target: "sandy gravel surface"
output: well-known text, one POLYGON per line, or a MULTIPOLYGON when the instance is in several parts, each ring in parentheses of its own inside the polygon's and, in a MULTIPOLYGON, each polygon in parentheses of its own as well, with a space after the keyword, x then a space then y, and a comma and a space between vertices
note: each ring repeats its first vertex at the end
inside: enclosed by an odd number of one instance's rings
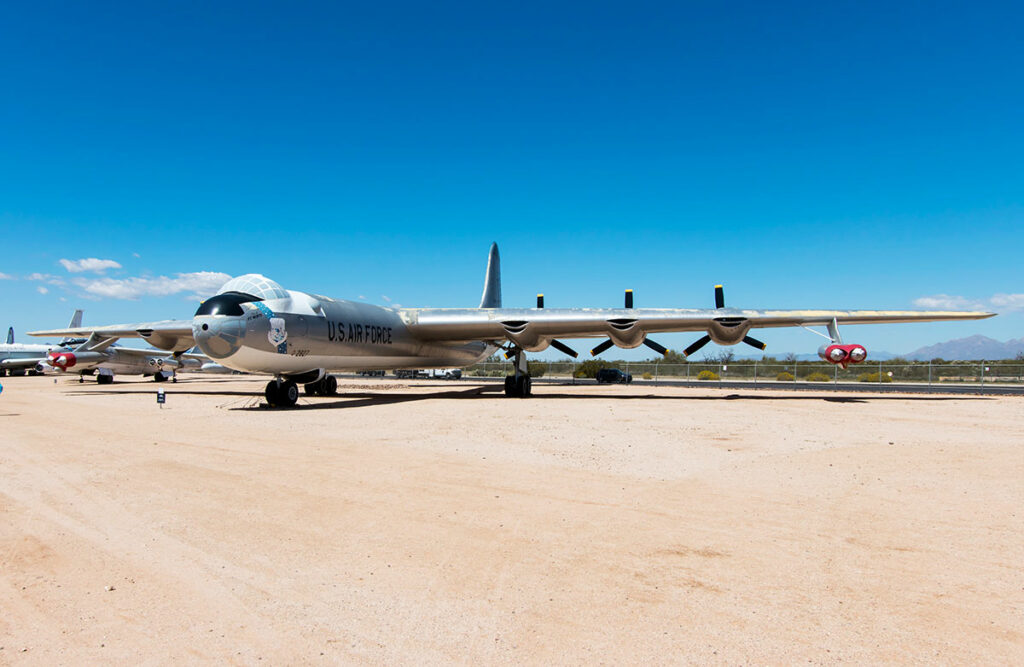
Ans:
POLYGON ((0 664, 221 662, 238 663, 770 663, 821 662, 1021 663, 1024 659, 1024 399, 606 386, 536 386, 534 400, 504 399, 493 386, 435 382, 343 382, 344 397, 301 399, 302 409, 279 411, 259 408, 263 380, 221 378, 166 384, 167 408, 157 409, 154 382, 129 381, 108 386, 47 378, 5 378, 0 410, 0 664))

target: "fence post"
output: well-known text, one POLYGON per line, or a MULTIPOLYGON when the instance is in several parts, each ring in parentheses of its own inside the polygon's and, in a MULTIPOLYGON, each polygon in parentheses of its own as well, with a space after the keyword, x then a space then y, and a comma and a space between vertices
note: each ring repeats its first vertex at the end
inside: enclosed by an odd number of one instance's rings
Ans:
POLYGON ((984 388, 985 374, 986 368, 984 359, 982 360, 981 365, 980 383, 981 387, 981 393, 983 393, 984 388))
POLYGON ((882 382, 882 362, 883 361, 879 360, 878 367, 878 383, 881 384, 882 382))
POLYGON ((659 361, 656 360, 655 369, 655 386, 657 386, 659 375, 659 361))
POLYGON ((932 360, 929 360, 928 371, 928 384, 930 388, 932 384, 932 360))
POLYGON ((687 385, 689 388, 690 384, 690 367, 688 362, 686 366, 687 370, 687 385))
POLYGON ((753 381, 756 386, 757 382, 757 362, 755 359, 754 364, 754 372, 753 381))

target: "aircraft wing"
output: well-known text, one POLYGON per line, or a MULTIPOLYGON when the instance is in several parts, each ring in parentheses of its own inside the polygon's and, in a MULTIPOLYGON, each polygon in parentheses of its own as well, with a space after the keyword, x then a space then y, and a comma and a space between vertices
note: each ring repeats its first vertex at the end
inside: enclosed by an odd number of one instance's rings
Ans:
POLYGON ((551 338, 582 338, 606 336, 623 338, 650 333, 707 331, 718 322, 731 320, 749 329, 805 326, 840 324, 868 324, 926 322, 981 319, 991 317, 994 313, 966 311, 804 310, 748 310, 728 308, 712 309, 513 309, 498 308, 494 309, 404 309, 400 311, 413 334, 422 340, 451 341, 551 338))
POLYGON ((195 345, 192 333, 192 320, 164 320, 164 321, 124 324, 98 327, 83 327, 29 332, 29 335, 43 337, 67 336, 76 337, 95 337, 99 340, 126 338, 142 338, 155 348, 168 351, 181 351, 189 349, 195 345))
POLYGON ((29 358, 7 359, 0 361, 0 368, 7 369, 32 368, 41 363, 46 363, 46 357, 40 357, 38 358, 29 358))

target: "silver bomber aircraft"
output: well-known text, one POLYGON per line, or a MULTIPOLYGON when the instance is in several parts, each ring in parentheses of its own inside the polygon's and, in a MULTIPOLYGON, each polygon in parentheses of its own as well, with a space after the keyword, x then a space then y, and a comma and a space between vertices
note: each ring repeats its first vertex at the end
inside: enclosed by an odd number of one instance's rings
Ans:
POLYGON ((514 373, 505 379, 505 394, 513 398, 532 395, 525 354, 552 347, 575 358, 578 354, 560 339, 605 337, 590 353, 596 355, 611 347, 632 348, 644 345, 663 355, 667 350, 648 336, 665 332, 700 332, 704 334, 683 352, 689 357, 710 341, 724 346, 744 343, 763 350, 765 345, 748 334, 754 328, 826 326, 829 343, 818 350, 824 360, 843 366, 864 361, 868 355, 863 346, 842 343, 839 324, 902 323, 990 318, 995 313, 952 311, 745 310, 726 307, 722 287, 715 286, 715 309, 634 309, 632 291, 627 291, 623 309, 545 309, 539 294, 536 308, 501 308, 499 252, 495 243, 490 250, 482 300, 478 308, 453 309, 384 307, 285 289, 259 274, 240 275, 224 284, 217 294, 201 304, 192 319, 118 325, 95 328, 31 332, 35 336, 88 335, 94 343, 126 337, 141 337, 157 348, 179 353, 195 345, 219 364, 235 370, 274 375, 264 393, 272 407, 290 407, 298 401, 300 383, 310 395, 334 395, 338 384, 329 372, 463 367, 479 362, 500 349, 514 361, 514 373))

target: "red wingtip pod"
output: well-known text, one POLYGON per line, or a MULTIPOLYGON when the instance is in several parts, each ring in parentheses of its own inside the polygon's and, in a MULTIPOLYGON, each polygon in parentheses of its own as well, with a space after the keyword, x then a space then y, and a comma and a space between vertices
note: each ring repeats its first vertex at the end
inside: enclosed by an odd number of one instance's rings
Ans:
POLYGON ((62 353, 51 352, 48 356, 51 365, 60 370, 65 371, 69 368, 75 366, 77 362, 75 355, 69 352, 60 352, 62 353))
POLYGON ((867 357, 867 351, 862 345, 856 344, 833 344, 819 349, 819 356, 824 360, 840 366, 845 369, 850 364, 856 364, 865 361, 867 357))

